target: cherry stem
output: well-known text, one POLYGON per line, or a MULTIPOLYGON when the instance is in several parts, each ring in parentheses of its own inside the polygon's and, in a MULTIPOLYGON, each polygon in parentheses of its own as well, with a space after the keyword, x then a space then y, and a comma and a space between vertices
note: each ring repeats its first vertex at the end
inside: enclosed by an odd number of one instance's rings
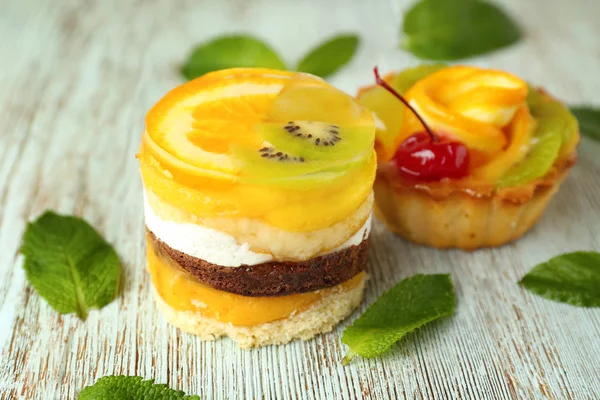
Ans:
POLYGON ((386 82, 381 78, 378 71, 378 67, 374 67, 373 71, 375 76, 376 83, 385 89, 401 101, 404 105, 410 109, 412 113, 416 116, 424 127, 433 142, 437 142, 439 141, 432 131, 423 119, 409 103, 408 101, 386 82))

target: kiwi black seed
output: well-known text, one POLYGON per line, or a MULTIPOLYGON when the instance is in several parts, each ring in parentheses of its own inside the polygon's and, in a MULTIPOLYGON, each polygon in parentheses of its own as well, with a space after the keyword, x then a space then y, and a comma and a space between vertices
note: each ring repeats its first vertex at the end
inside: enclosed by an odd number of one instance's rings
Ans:
POLYGON ((291 136, 307 140, 316 146, 335 146, 336 143, 342 140, 339 134, 340 127, 336 125, 324 123, 307 121, 301 122, 290 121, 284 126, 284 130, 288 132, 291 136))
POLYGON ((261 157, 264 158, 275 159, 279 161, 300 162, 305 162, 305 158, 301 157, 290 156, 289 154, 279 151, 273 147, 264 147, 259 150, 260 154, 261 152, 261 157))

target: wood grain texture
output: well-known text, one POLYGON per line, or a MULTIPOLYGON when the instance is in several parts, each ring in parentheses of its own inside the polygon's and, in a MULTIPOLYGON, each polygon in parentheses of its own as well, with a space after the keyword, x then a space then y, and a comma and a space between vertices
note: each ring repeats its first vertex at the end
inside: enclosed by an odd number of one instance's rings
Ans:
MULTIPOLYGON (((135 157, 147 109, 171 88, 181 83, 176 67, 195 43, 224 32, 249 31, 268 40, 289 63, 298 60, 312 45, 337 32, 356 31, 363 38, 358 56, 331 81, 351 93, 360 85, 372 83, 371 68, 376 63, 383 72, 416 64, 417 60, 397 48, 399 25, 408 1, 276 0, 236 1, 0 0, 0 363, 0 399, 73 399, 83 387, 108 374, 141 375, 206 398, 307 399, 600 399, 600 310, 570 307, 535 297, 516 286, 519 278, 535 264, 565 251, 600 249, 600 145, 583 140, 580 161, 538 225, 524 239, 503 248, 473 252, 439 251, 408 244, 375 223, 369 267, 371 276, 362 309, 396 281, 415 273, 452 273, 458 297, 457 315, 418 331, 379 360, 356 360, 346 368, 339 363, 346 349, 340 342, 342 328, 308 342, 248 351, 239 350, 231 341, 202 342, 167 325, 151 300, 150 280, 144 269, 144 237, 141 189, 135 157), (104 310, 92 312, 85 323, 72 316, 59 316, 27 285, 18 251, 25 224, 47 208, 83 216, 106 236, 122 257, 125 277, 121 296, 104 310)), ((558 0, 511 0, 503 3, 525 28, 526 40, 515 47, 469 62, 511 71, 529 80, 544 84, 553 94, 571 103, 598 103, 600 60, 598 41, 600 10, 595 0, 562 1, 558 0)))

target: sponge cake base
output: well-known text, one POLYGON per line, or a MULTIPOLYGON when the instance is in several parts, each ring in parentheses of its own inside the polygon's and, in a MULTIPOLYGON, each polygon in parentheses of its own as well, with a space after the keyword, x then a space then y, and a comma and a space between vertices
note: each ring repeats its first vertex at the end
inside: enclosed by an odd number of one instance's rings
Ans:
POLYGON ((359 285, 349 290, 334 290, 327 296, 303 311, 293 314, 283 319, 252 326, 236 326, 204 316, 198 311, 183 311, 172 308, 154 291, 156 304, 168 322, 185 332, 196 335, 205 340, 214 340, 223 336, 228 336, 242 348, 248 348, 287 343, 295 339, 308 340, 318 334, 331 331, 338 323, 349 315, 360 303, 362 299, 366 280, 364 277, 359 285))

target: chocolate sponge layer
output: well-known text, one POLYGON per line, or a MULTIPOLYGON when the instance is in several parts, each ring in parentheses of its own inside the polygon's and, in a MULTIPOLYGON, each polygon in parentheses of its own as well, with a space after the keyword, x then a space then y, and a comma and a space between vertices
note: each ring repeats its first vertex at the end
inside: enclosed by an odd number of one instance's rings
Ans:
POLYGON ((202 283, 219 290, 241 295, 258 297, 271 296, 281 296, 309 292, 334 286, 343 283, 365 269, 368 249, 368 237, 359 244, 330 254, 319 256, 303 261, 296 262, 290 261, 276 261, 250 266, 226 267, 213 264, 199 258, 193 257, 170 247, 149 231, 150 240, 160 255, 167 256, 202 283))

